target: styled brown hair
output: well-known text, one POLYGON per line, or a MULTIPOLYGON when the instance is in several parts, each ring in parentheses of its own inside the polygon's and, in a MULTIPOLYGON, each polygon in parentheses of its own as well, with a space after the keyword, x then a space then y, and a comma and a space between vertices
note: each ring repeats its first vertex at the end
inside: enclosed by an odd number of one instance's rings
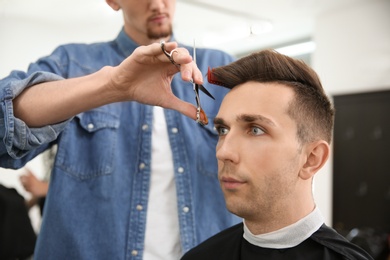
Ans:
POLYGON ((302 61, 283 55, 273 50, 265 50, 259 52, 253 53, 234 62, 228 65, 214 68, 208 72, 208 82, 231 89, 238 85, 251 81, 264 83, 269 82, 279 83, 292 88, 295 94, 295 98, 290 104, 287 112, 291 118, 297 122, 298 138, 303 144, 321 139, 330 143, 332 136, 334 117, 334 109, 322 86, 319 78, 315 71, 302 61))

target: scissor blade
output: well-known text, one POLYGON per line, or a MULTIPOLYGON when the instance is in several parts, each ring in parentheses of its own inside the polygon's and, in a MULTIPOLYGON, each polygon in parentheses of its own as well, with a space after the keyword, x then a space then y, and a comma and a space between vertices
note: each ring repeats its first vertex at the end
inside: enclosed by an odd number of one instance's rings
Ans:
POLYGON ((202 92, 203 92, 208 96, 214 100, 216 99, 212 96, 212 94, 208 92, 208 91, 204 86, 200 84, 196 84, 202 92))
MULTIPOLYGON (((208 91, 204 86, 200 84, 195 84, 194 82, 194 89, 196 89, 196 87, 197 87, 208 96, 214 100, 216 99, 208 92, 208 91)), ((193 49, 193 60, 196 65, 196 49, 195 40, 194 38, 193 49)))
POLYGON ((196 65, 196 49, 195 40, 194 38, 193 47, 193 60, 196 65))
MULTIPOLYGON (((195 40, 194 38, 193 45, 193 60, 195 64, 196 65, 197 65, 196 62, 196 51, 195 40)), ((191 81, 193 85, 193 90, 197 92, 195 93, 198 93, 198 89, 197 85, 194 80, 191 81)))

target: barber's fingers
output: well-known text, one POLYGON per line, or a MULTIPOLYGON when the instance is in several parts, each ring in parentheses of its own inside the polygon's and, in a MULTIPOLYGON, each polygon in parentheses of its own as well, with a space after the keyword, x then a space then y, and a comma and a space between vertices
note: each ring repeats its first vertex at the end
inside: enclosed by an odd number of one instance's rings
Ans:
POLYGON ((181 65, 180 70, 182 80, 187 81, 193 80, 195 83, 199 84, 203 84, 203 77, 201 72, 195 63, 192 61, 191 63, 183 64, 181 65))
MULTIPOLYGON (((153 44, 136 48, 132 55, 134 59, 141 63, 158 63, 162 62, 167 63, 172 63, 169 59, 164 53, 161 48, 161 44, 157 43, 153 43, 153 44), (152 60, 149 59, 152 58, 152 60)), ((178 44, 175 42, 167 42, 169 43, 165 43, 165 48, 168 53, 177 48, 178 44)), ((184 57, 179 57, 182 58, 184 57)), ((186 61, 189 62, 191 61, 186 61)))
POLYGON ((179 45, 175 42, 164 42, 164 47, 167 52, 172 54, 172 58, 177 65, 172 64, 170 59, 165 55, 161 48, 161 44, 157 43, 152 44, 148 46, 142 46, 136 49, 134 53, 135 53, 142 63, 146 61, 141 58, 152 57, 156 58, 155 62, 156 61, 166 63, 171 65, 168 68, 169 74, 174 74, 179 71, 181 75, 182 80, 187 81, 193 80, 199 84, 203 84, 203 77, 201 72, 193 61, 192 57, 187 49, 180 47, 176 47, 179 45))
POLYGON ((198 119, 197 118, 196 114, 197 112, 197 108, 192 104, 188 102, 184 101, 173 95, 171 95, 162 105, 162 107, 175 110, 188 117, 194 120, 198 119))
MULTIPOLYGON (((184 48, 175 48, 171 50, 170 49, 171 56, 173 60, 176 64, 180 66, 178 69, 180 70, 182 80, 187 81, 193 80, 194 82, 199 84, 203 84, 203 77, 201 72, 193 60, 193 57, 190 55, 188 50, 184 48)), ((167 51, 169 51, 168 47, 167 46, 167 51)))

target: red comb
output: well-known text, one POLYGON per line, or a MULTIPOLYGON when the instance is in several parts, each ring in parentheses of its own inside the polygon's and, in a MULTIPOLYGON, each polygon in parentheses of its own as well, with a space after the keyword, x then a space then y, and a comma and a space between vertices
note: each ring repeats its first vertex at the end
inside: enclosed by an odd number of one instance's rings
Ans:
POLYGON ((209 83, 221 86, 226 87, 226 85, 217 79, 213 74, 213 70, 208 67, 207 79, 209 83))

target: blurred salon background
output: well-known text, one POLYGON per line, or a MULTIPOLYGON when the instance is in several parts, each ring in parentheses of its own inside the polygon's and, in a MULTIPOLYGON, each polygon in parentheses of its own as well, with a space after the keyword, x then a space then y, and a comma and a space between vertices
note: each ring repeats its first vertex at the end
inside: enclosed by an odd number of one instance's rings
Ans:
MULTIPOLYGON (((177 0, 177 8, 174 25, 174 33, 177 41, 192 45, 195 39, 196 46, 221 49, 237 57, 243 56, 258 50, 273 48, 284 54, 304 60, 318 72, 326 91, 333 99, 336 109, 336 117, 332 158, 316 176, 313 191, 318 205, 325 217, 326 223, 336 229, 350 240, 362 246, 377 259, 388 259, 390 224, 390 107, 390 0, 216 0, 177 0)), ((0 0, 0 78, 7 76, 12 69, 26 70, 29 63, 52 52, 57 45, 72 42, 86 42, 107 41, 115 38, 122 26, 122 14, 109 8, 104 0, 0 0)), ((14 190, 27 201, 34 196, 22 185, 20 177, 30 171, 40 180, 47 181, 48 158, 40 155, 23 169, 13 170, 0 168, 0 185, 14 190)), ((28 210, 34 233, 39 234, 41 215, 38 203, 28 210)))

